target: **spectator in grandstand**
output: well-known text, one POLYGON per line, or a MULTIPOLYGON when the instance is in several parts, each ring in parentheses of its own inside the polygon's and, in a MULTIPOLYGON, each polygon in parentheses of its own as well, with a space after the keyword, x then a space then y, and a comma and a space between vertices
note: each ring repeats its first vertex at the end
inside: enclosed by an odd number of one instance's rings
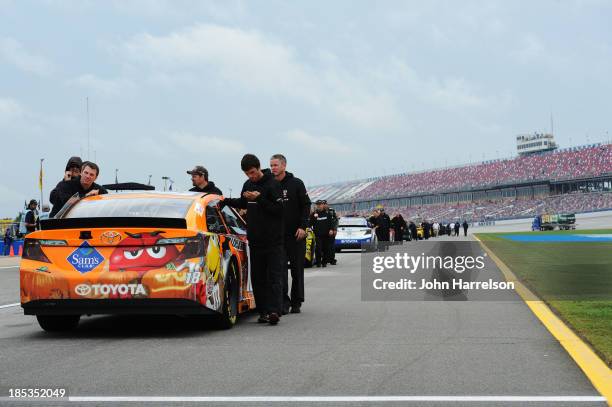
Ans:
POLYGON ((468 224, 466 220, 464 220, 462 224, 462 225, 464 232, 464 236, 467 236, 468 224))
POLYGON ((391 226, 394 232, 394 241, 398 242, 402 242, 404 234, 407 229, 407 226, 406 222, 400 213, 397 213, 391 220, 391 226))

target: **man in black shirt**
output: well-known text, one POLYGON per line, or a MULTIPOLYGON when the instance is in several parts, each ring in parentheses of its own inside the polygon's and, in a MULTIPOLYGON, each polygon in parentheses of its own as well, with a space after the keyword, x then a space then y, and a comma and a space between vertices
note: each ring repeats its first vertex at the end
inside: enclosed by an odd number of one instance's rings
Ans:
POLYGON ((63 178, 50 193, 50 201, 52 205, 57 205, 57 194, 58 188, 61 188, 61 184, 65 181, 69 181, 73 178, 80 176, 82 164, 81 158, 77 156, 71 156, 66 164, 64 176, 63 178))
POLYGON ((304 261, 306 246, 306 229, 308 225, 311 202, 303 182, 291 173, 286 171, 286 158, 278 153, 270 158, 270 168, 276 180, 280 182, 281 190, 284 206, 284 238, 285 260, 283 264, 282 278, 283 290, 283 306, 282 313, 287 314, 291 305, 291 313, 301 313, 301 305, 304 300, 304 261), (287 265, 290 269, 292 278, 291 296, 289 297, 287 265))
POLYGON ((102 194, 107 194, 108 192, 105 188, 95 182, 99 174, 99 169, 98 165, 92 162, 87 161, 83 163, 81 170, 81 174, 79 177, 75 177, 68 181, 62 181, 56 188, 54 192, 56 197, 54 205, 49 217, 54 217, 70 199, 73 196, 78 193, 80 198, 102 194))
POLYGON ((189 191, 195 192, 199 192, 211 194, 215 194, 222 195, 222 191, 215 186, 214 182, 208 180, 208 172, 206 168, 202 166, 195 166, 192 171, 187 171, 191 176, 193 187, 189 191))
POLYGON ((247 210, 247 236, 250 248, 251 274, 256 305, 260 315, 258 322, 268 322, 272 325, 276 325, 279 321, 282 308, 282 261, 284 257, 283 252, 283 204, 279 183, 268 169, 261 171, 259 159, 255 155, 247 154, 241 159, 241 167, 248 179, 244 184, 239 198, 225 198, 220 204, 247 210))
POLYGON ((326 267, 328 263, 332 260, 331 253, 332 248, 331 239, 333 239, 334 227, 334 220, 325 207, 326 200, 318 200, 314 203, 316 204, 316 209, 312 215, 310 215, 310 224, 316 237, 316 243, 315 247, 316 255, 316 267, 326 267))
POLYGON ((36 199, 32 199, 28 205, 28 209, 25 216, 24 223, 28 234, 34 232, 39 226, 38 218, 37 203, 36 199))
POLYGON ((376 228, 375 231, 379 242, 388 242, 390 239, 390 235, 391 221, 388 215, 386 214, 382 205, 377 205, 375 212, 373 216, 369 218, 369 222, 373 224, 376 228))

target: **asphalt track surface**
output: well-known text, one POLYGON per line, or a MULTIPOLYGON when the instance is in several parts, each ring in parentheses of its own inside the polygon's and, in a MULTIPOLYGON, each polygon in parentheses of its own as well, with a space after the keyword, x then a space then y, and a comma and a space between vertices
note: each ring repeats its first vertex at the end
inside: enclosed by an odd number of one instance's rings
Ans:
MULTIPOLYGON (((177 317, 125 317, 106 316, 84 317, 76 330, 66 334, 49 334, 40 329, 34 317, 24 315, 19 305, 0 309, 0 397, 7 397, 9 388, 66 388, 71 396, 125 396, 230 397, 226 399, 197 399, 203 405, 409 406, 481 405, 486 406, 602 406, 607 405, 580 369, 522 301, 484 302, 413 301, 409 302, 362 302, 360 292, 360 253, 338 254, 339 265, 306 270, 306 300, 302 313, 283 316, 278 326, 258 325, 254 314, 244 315, 233 330, 219 331, 207 326, 206 321, 177 317), (356 399, 319 399, 324 396, 361 397, 356 399), (394 401, 375 396, 401 396, 405 398, 394 401), (486 396, 501 396, 510 398, 497 401, 486 396), (245 396, 259 396, 263 399, 238 399, 245 396), (538 397, 561 397, 560 402, 538 397), (295 401, 287 396, 307 397, 295 401), (285 397, 274 401, 270 396, 285 397)), ((18 267, 0 269, 0 306, 19 302, 18 267)), ((113 401, 107 398, 94 401, 17 401, 1 398, 0 405, 146 405, 145 401, 113 401)), ((154 405, 197 405, 196 399, 178 401, 160 399, 154 405)))

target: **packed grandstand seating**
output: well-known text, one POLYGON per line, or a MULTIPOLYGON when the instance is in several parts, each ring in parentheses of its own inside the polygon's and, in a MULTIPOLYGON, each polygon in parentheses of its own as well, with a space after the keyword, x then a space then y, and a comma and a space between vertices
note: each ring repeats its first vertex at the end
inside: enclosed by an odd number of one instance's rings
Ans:
MULTIPOLYGON (((588 212, 612 208, 612 192, 598 192, 584 193, 579 192, 575 193, 532 199, 502 200, 473 203, 425 205, 412 207, 387 208, 387 212, 392 216, 400 212, 405 219, 419 219, 442 222, 452 222, 458 219, 472 221, 483 221, 501 219, 532 217, 538 214, 548 213, 581 212, 588 212)), ((365 216, 371 216, 370 212, 366 211, 358 214, 365 216)))
MULTIPOLYGON (((460 192, 474 189, 517 184, 534 181, 550 181, 575 180, 612 174, 612 144, 597 144, 532 155, 518 157, 450 168, 332 184, 309 188, 309 193, 312 199, 326 199, 332 203, 364 201, 452 191, 460 192)), ((582 191, 554 196, 527 199, 518 197, 472 202, 448 203, 388 208, 389 213, 399 213, 408 218, 420 218, 442 221, 452 221, 459 218, 475 221, 529 217, 542 213, 559 212, 585 212, 612 208, 612 192, 588 192, 582 191)), ((370 215, 364 211, 363 215, 370 215)))
POLYGON ((358 181, 353 181, 309 188, 310 197, 314 199, 326 199, 330 201, 344 201, 366 199, 379 199, 428 192, 458 191, 481 187, 486 187, 531 181, 571 179, 596 176, 612 172, 612 144, 597 144, 554 151, 535 155, 521 156, 510 159, 492 161, 458 167, 390 176, 358 181))

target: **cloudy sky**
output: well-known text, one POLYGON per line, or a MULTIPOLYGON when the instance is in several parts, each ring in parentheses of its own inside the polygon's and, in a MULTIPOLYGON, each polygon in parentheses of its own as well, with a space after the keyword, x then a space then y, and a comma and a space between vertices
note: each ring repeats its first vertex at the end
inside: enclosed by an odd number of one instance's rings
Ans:
POLYGON ((464 163, 514 155, 516 134, 550 130, 552 112, 556 139, 562 147, 610 139, 612 104, 612 2, 608 1, 370 1, 263 1, 115 0, 46 1, 0 0, 0 217, 15 215, 26 199, 39 198, 38 181, 39 159, 45 158, 44 200, 62 175, 68 157, 77 154, 101 164, 101 183, 112 183, 117 168, 120 181, 147 182, 149 174, 159 190, 162 176, 170 176, 177 191, 191 187, 186 170, 198 163, 207 166, 214 181, 226 192, 239 190, 244 178, 239 166, 241 155, 250 151, 266 161, 272 153, 283 152, 289 159, 289 168, 311 185, 464 163), (88 150, 86 100, 89 97, 90 141, 88 150))

